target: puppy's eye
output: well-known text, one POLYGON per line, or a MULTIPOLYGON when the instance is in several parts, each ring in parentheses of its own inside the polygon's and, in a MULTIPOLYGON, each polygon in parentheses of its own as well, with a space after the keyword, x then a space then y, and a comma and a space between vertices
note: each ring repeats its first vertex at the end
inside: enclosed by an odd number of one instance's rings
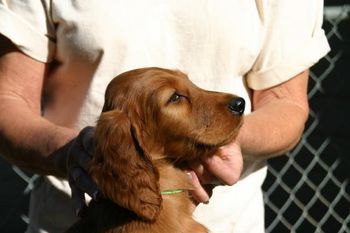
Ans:
POLYGON ((177 93, 175 93, 170 97, 169 102, 170 103, 177 103, 183 96, 177 93))

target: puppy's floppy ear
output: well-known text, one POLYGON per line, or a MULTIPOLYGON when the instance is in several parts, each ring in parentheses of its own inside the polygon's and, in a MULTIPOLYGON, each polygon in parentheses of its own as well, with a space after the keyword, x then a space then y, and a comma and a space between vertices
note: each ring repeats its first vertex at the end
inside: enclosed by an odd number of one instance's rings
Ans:
POLYGON ((150 158, 145 151, 143 151, 138 139, 137 131, 126 115, 117 110, 102 113, 97 125, 95 134, 96 146, 95 154, 91 162, 90 173, 100 189, 106 196, 117 204, 136 213, 140 217, 145 220, 154 221, 158 215, 161 207, 162 202, 158 180, 159 176, 157 169, 154 167, 150 158))

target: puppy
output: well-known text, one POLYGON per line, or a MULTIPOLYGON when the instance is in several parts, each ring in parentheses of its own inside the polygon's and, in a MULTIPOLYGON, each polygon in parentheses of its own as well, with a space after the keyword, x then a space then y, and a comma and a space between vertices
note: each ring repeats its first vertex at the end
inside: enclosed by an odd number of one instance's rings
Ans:
POLYGON ((218 148, 234 140, 243 121, 244 100, 231 94, 208 91, 201 89, 192 83, 183 72, 152 67, 133 70, 119 75, 108 85, 105 96, 105 103, 95 131, 95 153, 90 165, 90 174, 107 199, 96 202, 91 202, 86 213, 83 218, 71 227, 67 232, 114 233, 207 233, 208 229, 192 218, 192 202, 189 195, 189 190, 193 189, 187 174, 183 170, 187 163, 213 155, 218 148))

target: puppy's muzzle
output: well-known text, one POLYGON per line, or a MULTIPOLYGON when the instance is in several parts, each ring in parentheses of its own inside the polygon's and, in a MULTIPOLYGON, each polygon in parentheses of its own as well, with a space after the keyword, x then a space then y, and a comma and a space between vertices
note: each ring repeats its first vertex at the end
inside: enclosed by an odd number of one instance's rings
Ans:
POLYGON ((237 98, 233 98, 229 103, 228 107, 231 112, 235 114, 242 115, 244 113, 245 107, 245 101, 244 99, 240 97, 235 97, 237 98))

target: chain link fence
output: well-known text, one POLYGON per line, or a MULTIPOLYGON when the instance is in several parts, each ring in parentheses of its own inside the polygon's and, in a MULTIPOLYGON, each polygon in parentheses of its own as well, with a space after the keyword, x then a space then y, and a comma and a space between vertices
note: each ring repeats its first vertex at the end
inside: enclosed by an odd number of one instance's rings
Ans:
POLYGON ((310 116, 306 126, 304 135, 296 148, 285 156, 270 160, 269 164, 268 175, 263 186, 265 204, 266 226, 266 232, 294 232, 307 233, 311 232, 326 233, 350 233, 350 188, 349 184, 350 172, 350 96, 349 92, 350 84, 350 48, 350 5, 345 4, 338 6, 329 6, 325 8, 324 28, 332 49, 330 53, 311 69, 311 76, 309 84, 310 116))
MULTIPOLYGON (((311 112, 304 135, 299 145, 286 156, 280 157, 269 161, 269 173, 263 186, 266 214, 266 232, 293 232, 308 233, 312 232, 327 233, 350 233, 350 188, 349 184, 350 170, 350 128, 349 124, 350 112, 350 95, 348 90, 350 86, 349 67, 350 69, 350 25, 349 20, 350 4, 336 7, 326 7, 324 27, 333 50, 312 69, 309 90, 311 112)), ((0 197, 0 233, 24 233, 28 220, 27 216, 29 195, 38 176, 27 173, 11 166, 0 158, 0 180, 1 184, 0 197)))
POLYGON ((38 176, 26 173, 14 166, 11 166, 5 161, 0 157, 0 181, 1 185, 0 192, 0 233, 22 233, 25 231, 28 221, 27 213, 30 193, 38 176))

